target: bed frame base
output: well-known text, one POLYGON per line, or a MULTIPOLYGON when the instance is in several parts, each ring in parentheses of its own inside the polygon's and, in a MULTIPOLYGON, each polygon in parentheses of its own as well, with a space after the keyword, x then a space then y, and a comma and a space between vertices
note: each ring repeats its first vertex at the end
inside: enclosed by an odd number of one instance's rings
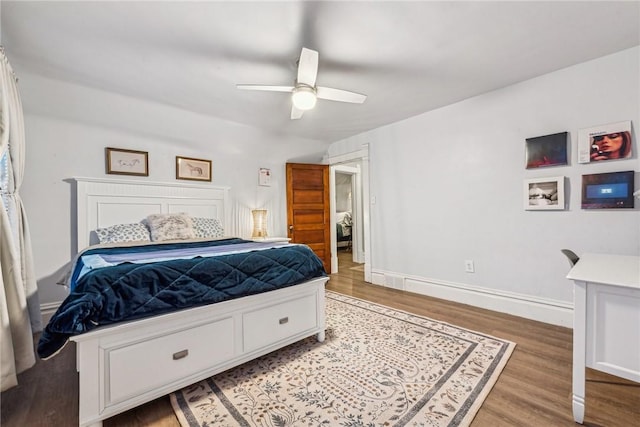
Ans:
POLYGON ((258 357, 315 334, 319 343, 325 340, 325 299, 324 286, 329 278, 323 277, 290 287, 210 305, 100 328, 71 338, 77 345, 77 369, 79 373, 79 426, 101 426, 103 420, 258 357))

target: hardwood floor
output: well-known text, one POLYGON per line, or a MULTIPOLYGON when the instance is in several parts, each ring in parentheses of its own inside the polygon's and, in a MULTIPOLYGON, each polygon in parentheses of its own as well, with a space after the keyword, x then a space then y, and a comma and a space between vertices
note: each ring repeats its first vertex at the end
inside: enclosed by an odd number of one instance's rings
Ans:
MULTIPOLYGON (((574 426, 571 405, 572 330, 474 307, 368 284, 363 281, 363 272, 350 260, 351 254, 341 250, 338 273, 331 276, 327 289, 389 306, 513 341, 517 346, 503 372, 472 423, 472 427, 519 426, 574 426)), ((43 426, 77 426, 78 408, 77 399, 78 391, 74 346, 71 342, 59 355, 48 361, 38 361, 35 367, 19 376, 19 385, 1 394, 0 424, 4 427, 43 426)), ((640 385, 588 369, 585 425, 591 427, 617 427, 640 426, 640 385)), ((163 427, 179 427, 167 396, 163 397, 105 421, 103 426, 134 427, 146 426, 163 427)))

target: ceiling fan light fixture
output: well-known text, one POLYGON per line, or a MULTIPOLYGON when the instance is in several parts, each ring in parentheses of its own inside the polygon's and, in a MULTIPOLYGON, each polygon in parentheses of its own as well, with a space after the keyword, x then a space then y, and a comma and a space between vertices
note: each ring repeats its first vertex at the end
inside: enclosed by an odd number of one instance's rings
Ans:
POLYGON ((286 92, 291 94, 292 105, 290 119, 295 120, 302 118, 304 112, 313 109, 318 99, 350 103, 362 104, 368 96, 361 94, 345 90, 320 86, 316 86, 316 81, 318 69, 318 52, 303 47, 298 62, 297 78, 294 82, 294 86, 282 86, 247 84, 238 84, 237 87, 244 90, 256 90, 282 92, 286 92))
POLYGON ((304 111, 313 109, 316 103, 317 99, 316 93, 314 88, 306 86, 299 86, 294 89, 292 96, 292 101, 295 107, 299 109, 304 111))

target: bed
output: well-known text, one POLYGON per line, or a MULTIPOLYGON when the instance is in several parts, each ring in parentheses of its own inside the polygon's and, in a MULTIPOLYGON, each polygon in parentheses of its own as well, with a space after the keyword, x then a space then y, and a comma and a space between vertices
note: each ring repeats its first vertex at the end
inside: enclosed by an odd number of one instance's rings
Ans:
POLYGON ((90 246, 104 230, 149 219, 179 216, 214 219, 221 224, 229 224, 228 188, 194 184, 76 178, 77 224, 78 251, 89 258, 77 257, 67 282, 73 289, 45 329, 44 357, 52 356, 69 340, 76 342, 77 368, 79 375, 79 426, 102 425, 102 420, 312 335, 323 342, 325 325, 324 286, 328 279, 324 273, 299 276, 300 262, 311 265, 317 262, 306 258, 306 246, 277 242, 257 244, 248 240, 210 237, 177 241, 173 240, 90 246), (265 267, 259 280, 249 279, 250 292, 235 294, 232 276, 245 276, 240 267, 243 263, 252 266, 263 263, 285 264, 283 252, 297 250, 298 263, 289 265, 287 274, 265 267), (223 288, 201 292, 191 282, 171 289, 154 276, 158 268, 169 273, 171 283, 196 277, 207 286, 218 286, 214 263, 228 267, 223 288), (134 311, 120 299, 113 301, 104 295, 123 293, 138 302, 134 311), (168 291, 142 303, 137 289, 131 293, 132 285, 144 282, 142 294, 168 291), (184 287, 197 297, 195 306, 183 301, 183 296, 174 292, 184 287), (128 259, 132 253, 144 253, 142 262, 128 259), (166 255, 173 250, 180 250, 180 257, 166 255), (99 254, 97 264, 85 260, 99 254), (55 325, 70 327, 72 333, 55 325), (155 305, 159 312, 146 309, 155 305), (259 257, 260 261, 250 260, 249 256, 259 257), (282 282, 273 288, 270 282, 282 282), (76 312, 74 306, 85 307, 76 312))
POLYGON ((337 246, 351 248, 352 240, 352 217, 351 212, 346 211, 344 212, 336 212, 336 226, 337 246))

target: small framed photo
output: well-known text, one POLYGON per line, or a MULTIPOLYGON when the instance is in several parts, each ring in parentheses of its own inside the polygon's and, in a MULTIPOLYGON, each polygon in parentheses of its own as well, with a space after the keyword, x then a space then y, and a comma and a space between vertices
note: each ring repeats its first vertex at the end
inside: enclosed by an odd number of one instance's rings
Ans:
POLYGON ((176 179, 202 181, 212 181, 212 162, 209 160, 190 158, 186 157, 176 156, 176 179))
POLYGON ((578 163, 587 163, 601 161, 621 159, 627 159, 632 157, 632 149, 631 120, 599 126, 579 130, 578 137, 578 163))
POLYGON ((568 131, 549 135, 530 138, 526 138, 526 168, 530 169, 551 166, 568 165, 567 141, 568 131))
POLYGON ((554 177, 529 179, 524 180, 524 202, 525 210, 565 210, 564 182, 565 176, 554 177))
POLYGON ((271 170, 267 168, 260 168, 259 171, 259 185, 262 186, 271 186, 271 170))
POLYGON ((149 176, 148 159, 148 152, 134 150, 106 147, 106 153, 105 157, 106 161, 106 174, 112 174, 145 176, 149 176))

